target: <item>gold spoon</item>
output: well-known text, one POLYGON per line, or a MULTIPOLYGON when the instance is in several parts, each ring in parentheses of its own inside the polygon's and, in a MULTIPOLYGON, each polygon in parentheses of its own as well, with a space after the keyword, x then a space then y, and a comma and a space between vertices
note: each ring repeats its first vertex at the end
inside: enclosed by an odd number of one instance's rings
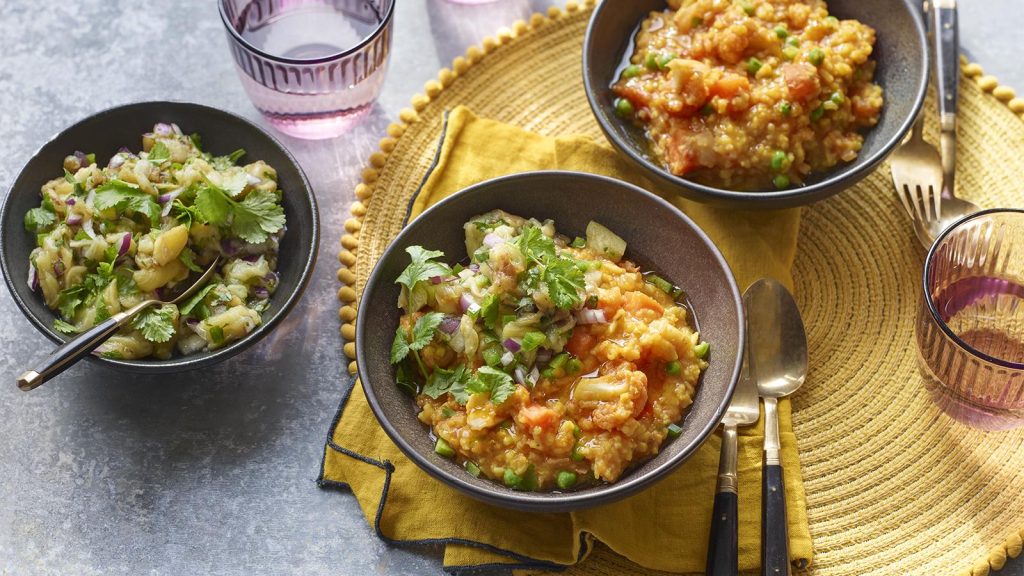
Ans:
POLYGON ((166 301, 151 299, 143 301, 131 308, 114 315, 62 345, 49 355, 39 368, 25 372, 17 380, 18 387, 24 391, 30 391, 57 375, 88 354, 109 338, 141 311, 155 305, 176 304, 195 293, 196 290, 204 285, 216 269, 220 259, 218 256, 209 266, 199 278, 187 289, 172 300, 166 301))

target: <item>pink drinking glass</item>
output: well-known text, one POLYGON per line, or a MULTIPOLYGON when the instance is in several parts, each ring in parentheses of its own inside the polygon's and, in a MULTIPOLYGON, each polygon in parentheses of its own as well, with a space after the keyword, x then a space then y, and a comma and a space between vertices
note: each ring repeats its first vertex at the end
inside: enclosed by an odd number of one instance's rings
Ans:
POLYGON ((246 91, 256 108, 280 131, 300 138, 319 139, 340 135, 370 110, 380 92, 386 72, 391 42, 394 0, 219 0, 219 7, 238 74, 246 91))
POLYGON ((977 428, 988 430, 1006 430, 1024 425, 1024 209, 997 209, 983 211, 963 218, 941 234, 928 253, 924 266, 922 303, 919 308, 916 330, 919 364, 926 388, 942 410, 957 420, 977 428))

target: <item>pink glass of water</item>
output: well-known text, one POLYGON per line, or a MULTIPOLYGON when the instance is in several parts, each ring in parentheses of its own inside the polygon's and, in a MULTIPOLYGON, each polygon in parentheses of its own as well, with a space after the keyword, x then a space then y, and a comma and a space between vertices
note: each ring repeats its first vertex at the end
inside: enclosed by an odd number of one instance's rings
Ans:
POLYGON ((923 294, 916 327, 919 362, 926 388, 942 410, 957 420, 980 429, 1003 430, 1024 426, 1024 210, 999 209, 984 211, 965 217, 942 233, 929 252, 924 267, 923 294))
POLYGON ((239 77, 251 101, 270 123, 283 132, 300 138, 315 139, 334 137, 344 132, 369 111, 379 94, 385 77, 390 50, 394 0, 220 0, 219 5, 239 77))

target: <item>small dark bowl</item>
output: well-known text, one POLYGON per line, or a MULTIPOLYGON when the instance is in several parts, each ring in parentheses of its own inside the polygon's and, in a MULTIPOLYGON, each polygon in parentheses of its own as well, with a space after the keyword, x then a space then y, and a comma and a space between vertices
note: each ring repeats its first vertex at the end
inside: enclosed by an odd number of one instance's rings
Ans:
POLYGON ((857 20, 873 27, 877 33, 873 56, 877 63, 875 81, 883 88, 885 101, 879 123, 865 132, 864 146, 854 162, 841 164, 829 170, 812 174, 806 185, 786 190, 734 191, 707 186, 672 174, 655 159, 643 131, 615 114, 613 103, 615 98, 610 89, 633 50, 633 40, 641 22, 653 11, 667 9, 666 0, 632 0, 600 3, 591 17, 583 47, 583 74, 586 93, 594 115, 608 139, 620 153, 664 188, 696 201, 738 209, 775 209, 807 204, 826 198, 852 186, 867 176, 889 155, 910 129, 924 101, 928 82, 929 58, 921 12, 910 0, 828 0, 829 12, 840 18, 857 20))
POLYGON ((722 419, 738 376, 745 335, 741 298, 733 275, 717 248, 688 217, 660 198, 632 185, 606 177, 580 173, 551 171, 510 175, 474 185, 444 200, 412 221, 388 247, 373 270, 362 296, 357 321, 356 349, 360 379, 371 408, 387 434, 411 460, 435 478, 483 502, 524 510, 550 512, 571 510, 608 503, 639 491, 675 469, 696 451, 722 419), (554 220, 559 231, 569 236, 582 235, 591 218, 621 234, 628 244, 626 257, 648 270, 655 269, 686 291, 703 338, 710 342, 713 350, 693 404, 683 421, 681 435, 665 444, 659 454, 628 472, 615 483, 565 492, 517 492, 489 479, 473 477, 451 460, 437 455, 427 429, 418 419, 416 403, 395 385, 395 374, 388 355, 401 312, 396 305, 400 290, 394 280, 409 263, 405 249, 412 244, 445 251, 449 263, 465 258, 463 223, 473 216, 497 208, 523 216, 554 220))
POLYGON ((277 140, 249 121, 224 111, 198 104, 179 102, 144 102, 112 108, 93 115, 60 132, 38 150, 24 167, 5 197, 0 212, 0 268, 17 305, 38 329, 57 344, 65 343, 70 337, 51 328, 56 315, 44 303, 41 295, 30 290, 26 282, 29 254, 35 246, 35 236, 24 229, 23 218, 27 210, 39 206, 41 185, 61 174, 64 157, 77 150, 96 154, 97 162, 103 165, 123 146, 135 151, 141 149, 141 137, 159 122, 178 124, 185 133, 200 132, 204 150, 217 154, 227 154, 240 147, 248 151, 242 161, 264 160, 277 170, 287 222, 287 230, 280 244, 278 267, 280 283, 263 318, 263 324, 245 337, 221 349, 168 359, 119 360, 90 356, 90 360, 129 371, 145 373, 164 373, 204 367, 226 359, 249 347, 268 333, 283 319, 299 299, 311 276, 319 242, 319 215, 313 191, 298 163, 277 140))

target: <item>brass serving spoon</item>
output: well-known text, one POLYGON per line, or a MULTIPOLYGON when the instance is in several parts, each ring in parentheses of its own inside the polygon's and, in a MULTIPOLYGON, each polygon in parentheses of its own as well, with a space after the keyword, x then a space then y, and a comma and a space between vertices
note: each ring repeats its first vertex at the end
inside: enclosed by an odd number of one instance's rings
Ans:
POLYGON ((30 391, 57 375, 88 354, 109 338, 140 312, 154 305, 177 304, 193 294, 208 281, 216 269, 220 259, 218 256, 189 288, 170 301, 151 299, 145 300, 127 310, 117 313, 62 345, 49 355, 37 369, 27 371, 17 378, 18 387, 24 391, 30 391))

